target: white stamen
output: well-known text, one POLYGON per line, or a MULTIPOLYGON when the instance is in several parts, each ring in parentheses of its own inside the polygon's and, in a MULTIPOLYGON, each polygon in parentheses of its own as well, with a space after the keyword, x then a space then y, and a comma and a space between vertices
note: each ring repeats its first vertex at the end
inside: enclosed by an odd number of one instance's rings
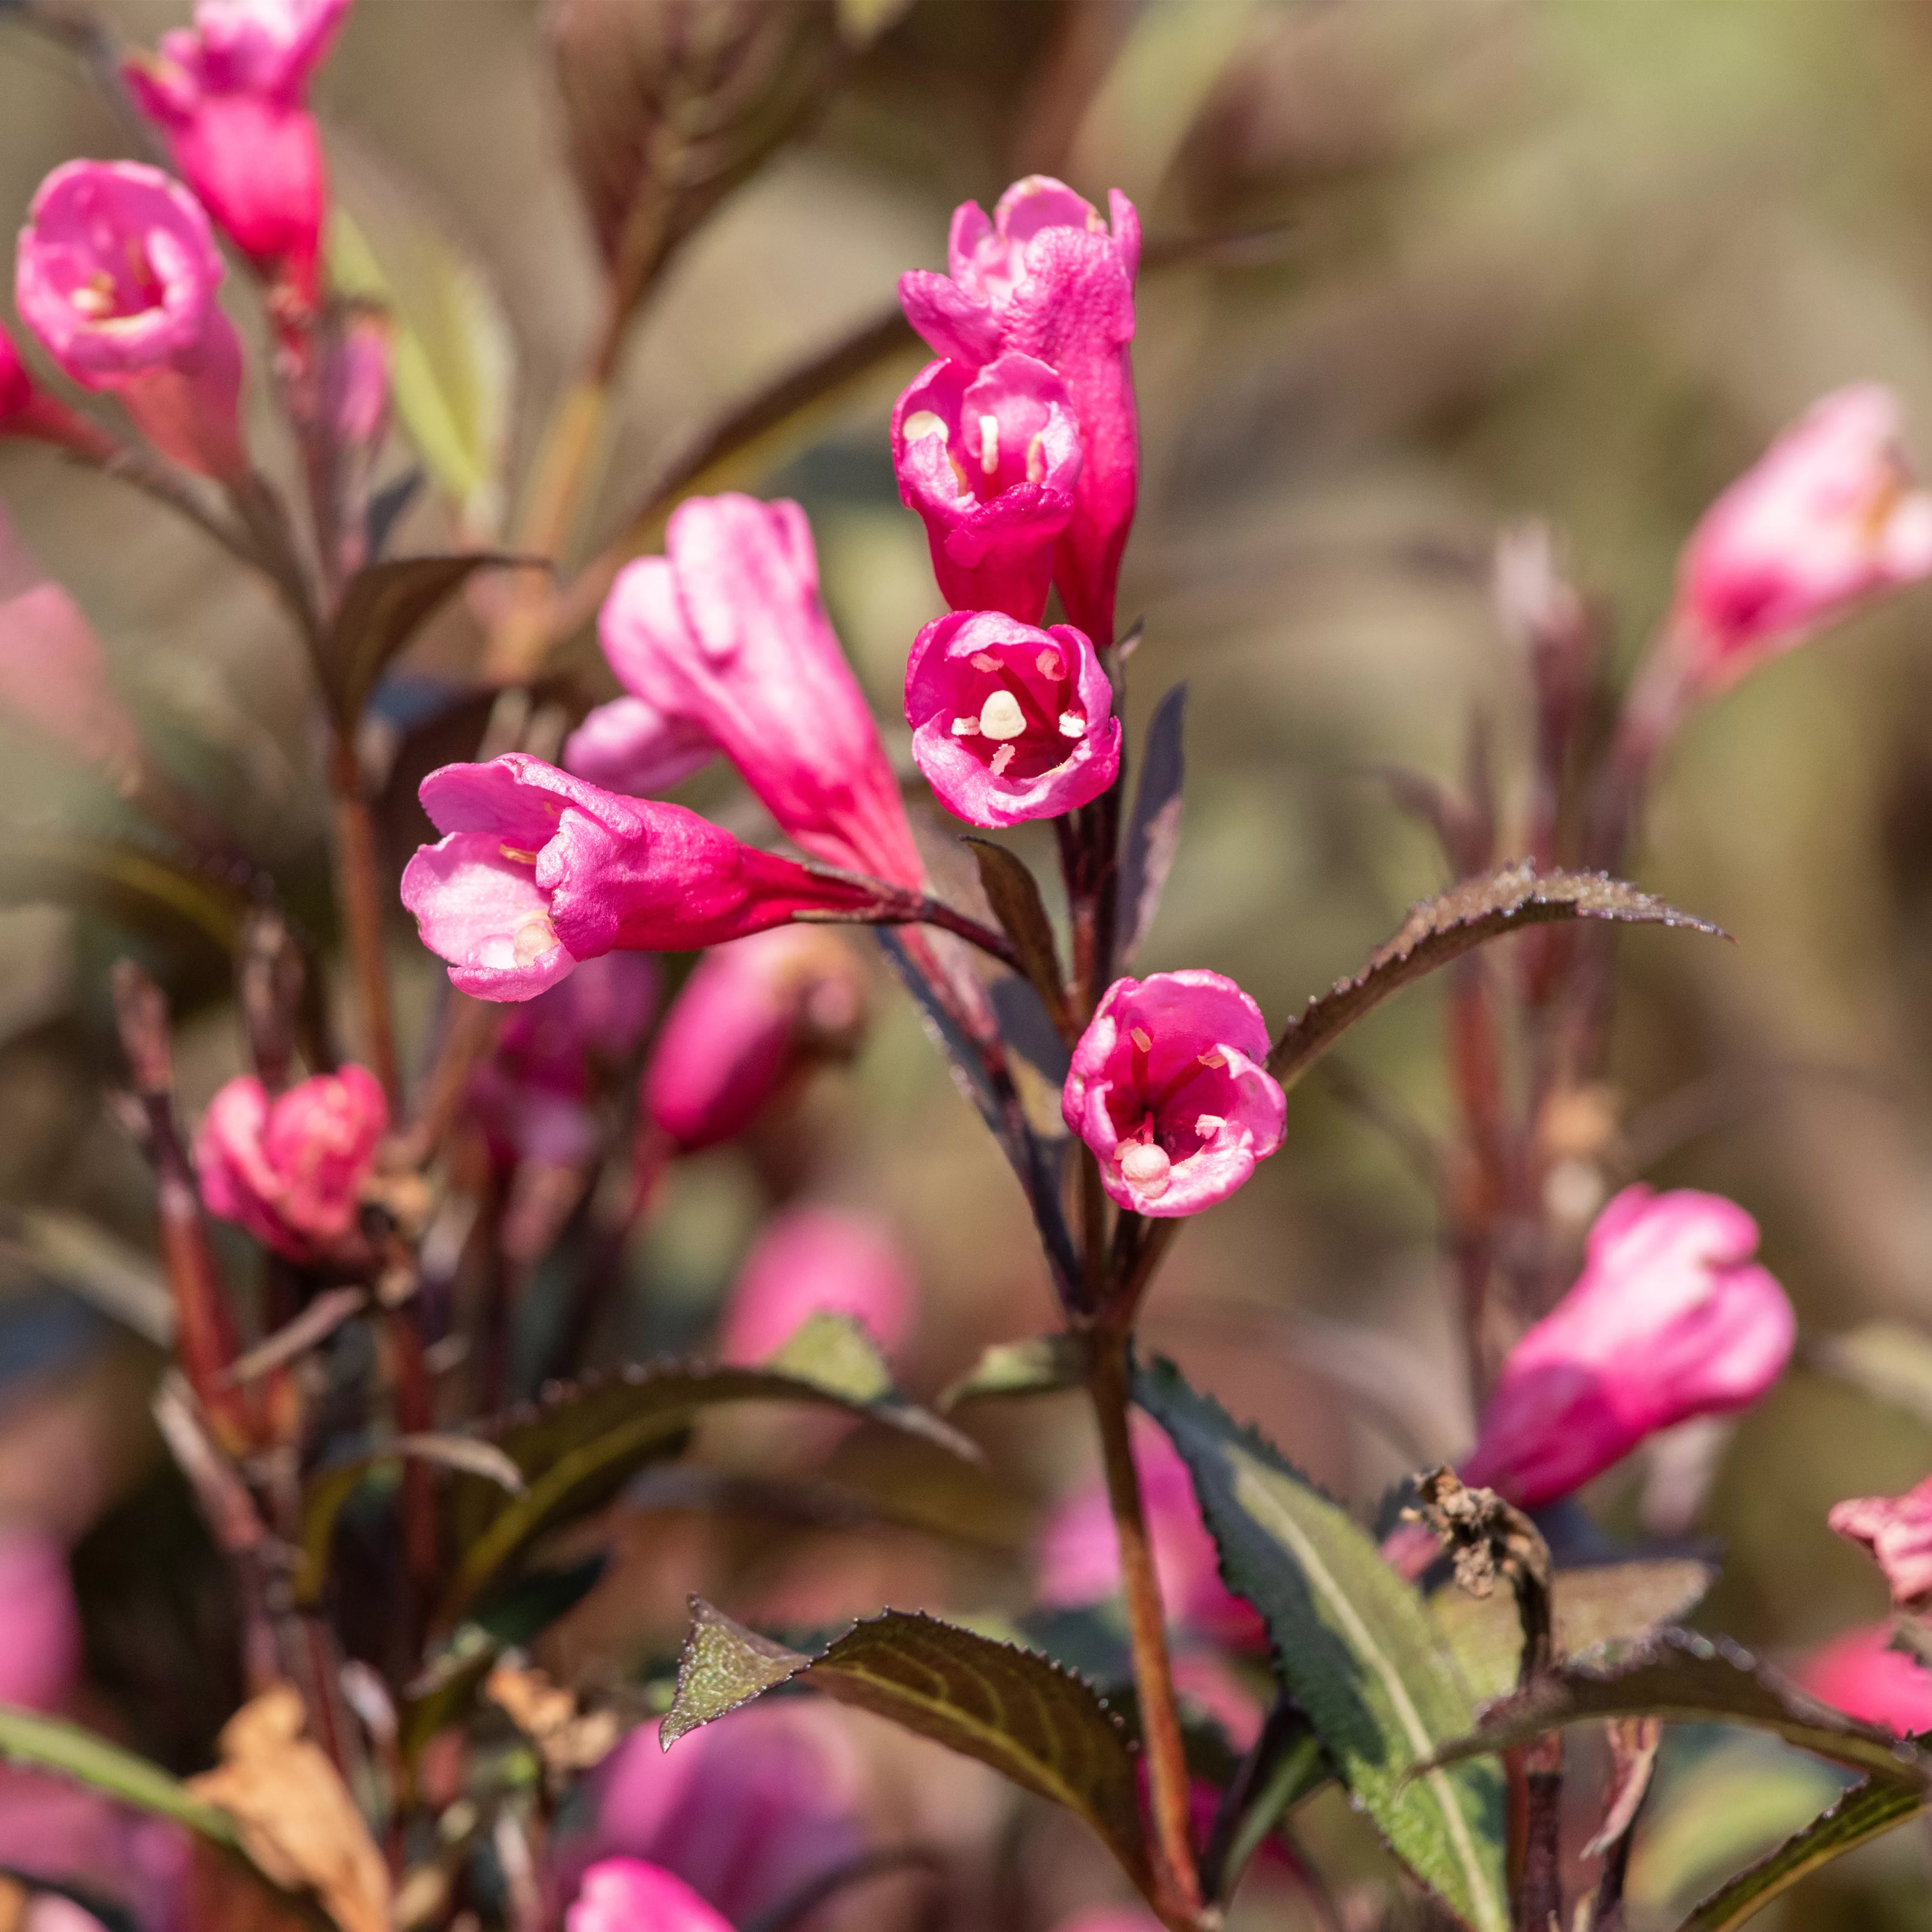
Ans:
POLYGON ((1060 714, 1058 723, 1059 730, 1063 736, 1070 739, 1077 740, 1082 736, 1085 730, 1085 719, 1080 712, 1070 710, 1060 714))
POLYGON ((1135 1142, 1122 1148, 1119 1159, 1119 1170, 1123 1178, 1142 1195, 1156 1198, 1166 1192, 1171 1178, 1172 1162, 1166 1151, 1157 1144, 1135 1142))
POLYGON ((999 460, 999 426, 997 416, 989 414, 982 414, 978 419, 980 440, 980 464, 983 472, 989 477, 997 471, 999 460))
POLYGON ((1144 1053, 1150 1051, 1152 1042, 1150 1036, 1144 1029, 1136 1028, 1130 1030, 1130 1036, 1135 1046, 1144 1053))
POLYGON ((1043 436, 1036 435, 1029 444, 1026 465, 1027 481, 1036 485, 1043 482, 1046 468, 1046 459, 1043 446, 1043 436))
POLYGON ((536 851, 513 847, 506 843, 500 843, 499 850, 502 856, 514 862, 533 866, 538 862, 539 854, 536 851))
POLYGON ((1017 699, 1010 691, 1000 688, 986 698, 979 717, 979 729, 990 738, 1003 742, 1019 738, 1027 730, 1026 718, 1017 699))
POLYGON ((1198 1056, 1198 1064, 1211 1070, 1223 1070, 1229 1065, 1226 1056, 1219 1047, 1210 1049, 1198 1056))
POLYGON ((969 661, 974 668, 986 673, 995 673, 1001 668, 1000 662, 989 653, 981 652, 975 654, 969 661))
POLYGON ((952 736, 962 738, 980 735, 981 728, 979 719, 969 716, 956 716, 952 722, 950 729, 952 736))
POLYGON ((1016 756, 1016 747, 1010 742, 1000 746, 990 762, 989 769, 992 776, 996 778, 1002 776, 1016 756))
POLYGON ((108 313, 112 304, 108 295, 94 287, 78 287, 71 291, 68 298, 70 306, 85 316, 98 317, 108 313))
POLYGON ((1036 658, 1036 669, 1046 677, 1058 680, 1063 675, 1063 662, 1058 652, 1052 650, 1042 650, 1036 658))
POLYGON ((932 411, 920 411, 907 418, 902 425, 902 434, 908 444, 936 436, 944 442, 950 442, 949 428, 943 418, 932 411))
POLYGON ((520 965, 529 965, 554 950, 560 944, 548 916, 539 913, 527 918, 518 926, 512 938, 515 962, 520 965))
POLYGON ((1197 1118, 1195 1125, 1195 1131, 1204 1141, 1212 1140, 1221 1130, 1226 1124, 1224 1118, 1204 1113, 1197 1118))

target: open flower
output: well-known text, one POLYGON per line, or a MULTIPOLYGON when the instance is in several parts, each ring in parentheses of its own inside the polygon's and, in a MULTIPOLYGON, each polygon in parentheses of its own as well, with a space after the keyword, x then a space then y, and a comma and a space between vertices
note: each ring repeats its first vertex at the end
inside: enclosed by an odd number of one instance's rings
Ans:
POLYGON ((1233 1193, 1282 1142, 1286 1098, 1264 1065, 1270 1041, 1258 1004, 1228 977, 1195 968, 1118 981, 1107 990, 1074 1052, 1061 1104, 1066 1124, 1097 1156, 1105 1191, 1120 1207, 1152 1216, 1172 1217, 1198 1213, 1233 1193))
POLYGON ((655 796, 670 790, 716 756, 718 748, 702 728, 681 718, 669 718, 640 697, 626 695, 594 708, 566 742, 562 756, 565 769, 600 787, 634 796, 655 796))
POLYGON ((728 1923, 683 1881, 660 1867, 629 1858, 604 1860, 586 1871, 576 1898, 564 1915, 565 1932, 733 1932, 728 1923))
POLYGON ((197 0, 194 29, 168 32, 155 55, 139 55, 125 62, 123 73, 137 105, 164 134, 180 171, 212 215, 259 271, 270 277, 286 276, 304 299, 314 299, 326 196, 325 168, 318 131, 305 103, 308 82, 346 14, 350 0, 197 0))
POLYGON ((908 658, 905 716, 914 729, 914 758, 944 806, 968 823, 995 828, 1065 814, 1103 793, 1118 775, 1122 726, 1112 713, 1112 688, 1089 638, 1070 626, 1043 630, 992 611, 952 614, 924 627, 908 658))
POLYGON ((850 946, 822 928, 784 927, 714 947, 698 962, 668 1010, 642 1078, 640 1103, 643 1114, 679 1152, 691 1153, 722 1144, 742 1133, 804 1064, 851 1050, 865 1015, 864 982, 850 946))
POLYGON ((1781 1373, 1793 1346, 1796 1318, 1781 1286, 1754 1258, 1759 1238, 1756 1221, 1730 1201, 1688 1190, 1658 1194, 1640 1184, 1622 1191, 1600 1212, 1589 1234, 1583 1271, 1556 1308, 1525 1334, 1506 1360, 1490 1396, 1474 1451, 1460 1472, 1468 1484, 1493 1488, 1521 1508, 1532 1508, 1568 1494, 1621 1459, 1653 1432, 1695 1416, 1732 1413, 1757 1400, 1781 1373))
POLYGON ((419 789, 423 806, 444 838, 420 848, 404 870, 400 893, 428 947, 448 963, 452 984, 476 997, 500 1000, 527 1000, 559 982, 580 962, 615 950, 680 950, 710 946, 786 922, 801 914, 863 910, 878 904, 878 894, 862 884, 818 874, 796 862, 749 847, 682 806, 617 796, 526 754, 512 752, 486 764, 449 765, 430 774, 419 789))
POLYGON ((1860 1497, 1836 1504, 1828 1513, 1828 1525, 1836 1534, 1864 1546, 1882 1570, 1896 1605, 1911 1610, 1932 1609, 1932 1476, 1898 1497, 1860 1497))
POLYGON ((1796 1682, 1814 1696, 1852 1718, 1885 1727, 1900 1737, 1932 1729, 1932 1675, 1913 1658, 1891 1648, 1892 1628, 1881 1622, 1841 1634, 1804 1656, 1792 1672, 1796 1682))
POLYGON ((686 500, 669 520, 664 556, 635 560, 621 572, 600 614, 599 638, 617 680, 664 719, 693 728, 728 757, 782 829, 805 850, 832 863, 914 888, 924 876, 898 787, 874 721, 820 601, 816 558, 807 520, 798 505, 734 494, 686 500))
POLYGON ((1901 407, 1889 389, 1868 383, 1839 389, 1820 400, 1708 509, 1687 544, 1681 566, 1673 642, 1688 682, 1701 692, 1724 686, 1874 593, 1932 575, 1932 494, 1917 484, 1901 448, 1901 407))
POLYGON ((1058 181, 1037 175, 1017 182, 1003 195, 990 220, 976 202, 964 203, 955 212, 949 244, 950 278, 915 271, 901 278, 900 299, 910 322, 938 354, 975 372, 1012 351, 1034 358, 1052 368, 1065 382, 1079 428, 1083 458, 1072 516, 1058 545, 1054 572, 1070 620, 1102 645, 1112 643, 1118 568, 1134 512, 1138 476, 1138 433, 1129 350, 1135 327, 1133 289, 1140 250, 1139 220, 1132 203, 1117 190, 1110 196, 1112 232, 1090 202, 1058 181))
POLYGON ((148 441, 172 460, 202 475, 232 482, 248 472, 238 417, 242 360, 238 337, 218 301, 224 267, 200 205, 160 170, 139 164, 74 160, 53 170, 37 192, 16 254, 16 298, 21 316, 65 374, 87 389, 115 392, 148 441))
POLYGON ((342 1244, 356 1226, 361 1189, 388 1120, 387 1103, 379 1083, 365 1068, 350 1063, 336 1073, 312 1076, 272 1100, 260 1080, 251 1076, 232 1078, 217 1092, 205 1115, 194 1144, 194 1161, 205 1204, 212 1214, 240 1225, 272 1250, 296 1262, 316 1261, 342 1244))
POLYGON ((1064 384, 1049 367, 1028 356, 1007 354, 978 372, 945 359, 930 364, 899 398, 892 423, 894 461, 902 499, 925 522, 938 586, 954 610, 995 610, 1030 625, 1045 611, 1055 542, 1069 524, 1081 462, 1079 436, 1064 384))
POLYGON ((888 1228, 874 1217, 825 1205, 807 1204, 788 1209, 771 1220, 751 1250, 730 1294, 721 1328, 718 1354, 726 1361, 753 1366, 770 1358, 813 1315, 827 1312, 849 1316, 866 1327, 884 1354, 893 1354, 904 1339, 914 1311, 914 1284, 909 1260, 888 1228))

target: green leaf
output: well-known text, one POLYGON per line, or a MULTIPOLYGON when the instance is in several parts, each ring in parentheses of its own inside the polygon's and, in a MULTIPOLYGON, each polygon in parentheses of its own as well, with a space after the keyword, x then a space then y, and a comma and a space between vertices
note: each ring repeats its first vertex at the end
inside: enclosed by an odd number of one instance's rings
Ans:
POLYGON ((1394 992, 1493 938, 1532 925, 1584 919, 1682 927, 1726 938, 1720 928, 1604 874, 1559 872, 1538 875, 1527 861, 1468 880, 1414 908, 1404 926, 1357 974, 1311 1000, 1301 1016, 1287 1026, 1270 1054, 1268 1069, 1285 1087, 1300 1077, 1358 1021, 1394 992))
POLYGON ((934 1405, 942 1414, 970 1402, 1061 1392, 1081 1386, 1085 1375, 1085 1352, 1079 1340, 1070 1332, 1062 1331, 988 1347, 967 1374, 945 1388, 934 1405))
POLYGON ((238 945, 247 901, 238 890, 204 873, 190 872, 140 846, 114 839, 15 829, 10 830, 0 860, 0 904, 51 903, 96 912, 166 944, 188 940, 230 954, 238 945))
POLYGON ((1056 1029, 1069 1042, 1077 1038, 1078 1031, 1068 1005, 1053 931, 1036 878, 1024 862, 1012 851, 989 839, 970 836, 963 840, 972 850, 982 889, 999 924, 1018 952, 1027 978, 1040 996, 1056 1029))
MULTIPOLYGON (((1663 1624, 1678 1622, 1706 1594, 1718 1574, 1714 1567, 1690 1559, 1646 1559, 1559 1570, 1553 1579, 1554 1639, 1559 1659, 1574 1658, 1605 1646, 1640 1641, 1663 1624)), ((1478 1704, 1509 1695, 1517 1686, 1522 1645, 1521 1625, 1511 1592, 1501 1590, 1479 1599, 1450 1583, 1428 1600, 1431 1616, 1455 1657, 1466 1683, 1478 1704)))
POLYGON ((1868 1779, 1772 1852, 1702 1901, 1683 1923, 1679 1932, 1731 1932, 1810 1873, 1924 1813, 1928 1802, 1924 1792, 1868 1779))
POLYGON ((693 1624, 680 1664, 677 1696, 661 1731, 667 1749, 681 1736, 782 1683, 798 1681, 974 1758, 1084 1820, 1144 1890, 1149 1877, 1133 1754, 1124 1727, 1091 1685, 1040 1654, 920 1614, 890 1611, 857 1624, 814 1658, 747 1630, 700 1599, 693 1598, 693 1624))
POLYGON ((350 579, 320 652, 318 668, 326 697, 340 724, 352 728, 387 665, 442 604, 476 570, 490 567, 548 568, 543 560, 485 551, 411 556, 367 566, 350 579))
POLYGON ((595 1382, 563 1388, 492 1432, 493 1438, 523 1474, 528 1490, 514 1499, 479 1478, 459 1476, 451 1486, 462 1555, 441 1608, 441 1621, 452 1624, 535 1538, 607 1502, 639 1468, 675 1450, 701 1411, 720 1403, 744 1400, 803 1402, 839 1407, 929 1441, 971 1461, 981 1460, 976 1446, 896 1390, 889 1369, 862 1325, 846 1316, 822 1313, 811 1318, 771 1362, 754 1367, 671 1362, 628 1369, 595 1382))
POLYGON ((1882 1730, 1853 1720, 1803 1693, 1736 1644, 1666 1629, 1630 1658, 1606 1667, 1567 1664, 1487 1710, 1478 1726, 1438 1753, 1436 1762, 1445 1765, 1514 1748, 1564 1726, 1613 1717, 1654 1714, 1670 1721, 1732 1723, 1774 1732, 1786 1742, 1870 1774, 1876 1781, 1923 1792, 1932 1788, 1932 1759, 1882 1730))
POLYGON ((1172 1363, 1160 1361, 1136 1378, 1136 1400, 1162 1424, 1188 1466, 1229 1586, 1256 1604, 1267 1622, 1280 1678, 1307 1715, 1342 1778, 1404 1864, 1474 1932, 1508 1932, 1502 1779, 1492 1767, 1424 1768, 1432 1756, 1473 1724, 1474 1707, 1415 1591, 1383 1559, 1372 1538, 1252 1431, 1238 1429, 1217 1404, 1190 1389, 1172 1363))

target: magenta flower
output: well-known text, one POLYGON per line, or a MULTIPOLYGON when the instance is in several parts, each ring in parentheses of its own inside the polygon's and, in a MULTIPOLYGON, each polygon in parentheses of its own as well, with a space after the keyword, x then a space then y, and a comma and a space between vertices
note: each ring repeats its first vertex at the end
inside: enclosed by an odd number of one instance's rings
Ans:
MULTIPOLYGON (((1133 1433, 1133 1454, 1165 1607, 1170 1622, 1203 1637, 1254 1652, 1266 1647, 1265 1626, 1255 1607, 1228 1591, 1221 1580, 1216 1546, 1205 1525, 1186 1464, 1156 1424, 1136 1415, 1133 1433)), ((1109 1600, 1120 1590, 1118 1535, 1104 1480, 1097 1477, 1058 1508, 1042 1533, 1037 1550, 1040 1600, 1050 1608, 1078 1609, 1109 1600)))
POLYGON ((638 560, 621 572, 600 616, 600 639, 618 680, 665 718, 695 728, 726 754, 784 830, 806 850, 832 863, 916 889, 924 876, 894 776, 866 701, 822 608, 810 527, 798 505, 733 495, 686 500, 669 520, 664 556, 638 560))
POLYGON ((1280 1144, 1285 1124, 1286 1095, 1264 1066, 1270 1042, 1259 1006, 1232 980, 1212 971, 1196 969, 1118 980, 1107 990, 1074 1052, 1061 1102, 1065 1121, 1097 1156, 1105 1191, 1120 1207, 1154 1217, 1196 1214, 1233 1193, 1280 1144))
POLYGON ((718 1352, 724 1361, 752 1365, 768 1360, 811 1316, 824 1312, 850 1316, 864 1325, 884 1354, 894 1355, 905 1338, 914 1312, 915 1284, 909 1260, 890 1230, 876 1218, 827 1206, 808 1204, 787 1208, 768 1222, 745 1262, 724 1310, 718 1352))
POLYGON ((1894 1603, 1903 1609, 1922 1610, 1932 1606, 1932 1476, 1898 1497, 1860 1497, 1838 1503, 1828 1513, 1829 1527, 1838 1534, 1864 1546, 1879 1564, 1889 1586, 1894 1603))
POLYGON ((565 1932, 733 1932, 728 1923, 682 1881, 662 1868, 629 1858, 616 1858, 595 1864, 585 1874, 576 1899, 564 1915, 565 1932))
POLYGON ((566 770, 603 788, 635 796, 656 796, 673 789, 717 754, 718 748, 702 728, 680 718, 668 718, 642 698, 627 695, 594 708, 565 742, 562 760, 566 770))
POLYGON ((50 442, 98 460, 112 453, 113 444, 99 429, 40 388, 20 355, 17 346, 7 331, 0 328, 0 436, 26 437, 50 442))
POLYGON ((16 255, 16 299, 21 316, 65 374, 86 388, 114 392, 154 447, 184 467, 218 480, 235 481, 248 471, 238 415, 242 361, 238 338, 218 302, 224 267, 200 203, 161 171, 140 164, 81 161, 56 168, 37 192, 16 255))
POLYGON ((1063 625, 1045 631, 993 611, 950 614, 923 628, 908 658, 905 698, 906 719, 914 728, 914 758, 944 805, 968 823, 994 829, 1063 814, 1099 796, 1114 782, 1119 770, 1122 726, 1112 713, 1112 689, 1091 642, 1080 631, 1063 625))
POLYGON ((1901 448, 1901 407, 1890 390, 1870 383, 1844 388, 1822 398, 1708 509, 1690 538, 1680 565, 1674 645, 1689 683, 1700 692, 1721 688, 1874 593, 1932 575, 1932 493, 1917 486, 1901 448))
POLYGON ((850 947, 821 928, 783 927, 713 948, 698 962, 668 1012, 642 1077, 641 1113, 678 1150, 689 1153, 722 1144, 742 1133, 810 1058, 850 1047, 863 1022, 865 982, 850 947))
POLYGON ((155 56, 138 56, 124 64, 124 76, 137 104, 166 136, 178 167, 210 214, 261 274, 286 279, 306 303, 315 296, 320 244, 326 205, 326 172, 318 130, 306 104, 308 84, 346 14, 350 0, 197 0, 194 29, 166 34, 155 56))
POLYGON ((361 1190, 389 1120, 386 1100, 373 1074, 351 1063, 335 1072, 304 1078, 272 1100, 254 1076, 239 1076, 224 1084, 211 1102, 195 1139, 194 1155, 204 1203, 210 1214, 242 1226, 267 1247, 294 1262, 319 1261, 342 1245, 356 1226, 361 1190))
POLYGON ((139 728, 112 686, 103 647, 84 614, 63 587, 46 578, 3 514, 0 514, 0 706, 100 772, 111 784, 122 789, 135 782, 142 761, 139 728))
POLYGON ((1651 1433, 1695 1416, 1732 1412, 1756 1402, 1782 1372, 1793 1345, 1796 1318, 1780 1285, 1754 1259, 1760 1238, 1754 1220, 1727 1199, 1688 1190, 1658 1194, 1641 1184, 1623 1190, 1600 1212, 1589 1234, 1583 1271, 1556 1307, 1523 1335, 1505 1361, 1490 1397, 1474 1453, 1461 1472, 1468 1484, 1492 1488, 1528 1509, 1568 1495, 1625 1456, 1651 1433))
POLYGON ((943 358, 928 365, 898 400, 892 426, 894 460, 902 499, 925 522, 938 586, 954 610, 994 610, 1031 625, 1045 610, 1055 543, 1070 522, 1081 464, 1080 439, 1064 384, 1049 367, 1028 356, 1007 354, 978 371, 943 358))
POLYGON ((452 984, 478 998, 526 1000, 555 984, 582 961, 612 950, 682 950, 716 944, 812 914, 863 910, 878 904, 877 892, 747 845, 682 807, 607 793, 525 754, 510 753, 485 764, 445 766, 424 779, 418 796, 443 839, 419 848, 404 872, 401 895, 427 946, 448 963, 452 984))
POLYGON ((64 1702, 80 1678, 82 1656, 82 1633, 65 1549, 54 1538, 22 1528, 0 1535, 0 1703, 44 1712, 54 1712, 64 1702))
POLYGON ((1092 206, 1059 182, 1038 175, 1015 183, 1000 199, 991 221, 975 202, 962 203, 954 215, 949 245, 950 278, 915 271, 901 277, 900 297, 909 321, 938 355, 975 372, 1011 351, 1034 358, 1052 368, 1065 382, 1080 432, 1083 460, 1072 517, 1058 546, 1054 571, 1070 621, 1103 645, 1112 643, 1118 571, 1136 506, 1138 440, 1129 349, 1134 332, 1133 285, 1141 248, 1138 220, 1132 204, 1116 190, 1110 196, 1112 233, 1092 206))
POLYGON ((1846 1632, 1816 1648, 1799 1661, 1792 1674, 1796 1682, 1814 1696, 1853 1718, 1885 1727, 1900 1737, 1932 1730, 1932 1675, 1912 1658, 1890 1648, 1892 1626, 1882 1622, 1846 1632))

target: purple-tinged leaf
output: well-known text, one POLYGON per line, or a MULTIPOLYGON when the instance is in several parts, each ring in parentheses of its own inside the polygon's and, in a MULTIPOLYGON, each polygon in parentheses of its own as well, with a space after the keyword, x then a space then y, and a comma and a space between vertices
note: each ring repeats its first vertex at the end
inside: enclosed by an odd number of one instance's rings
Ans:
POLYGON ((1184 737, 1186 686, 1175 686, 1162 698, 1149 723, 1144 740, 1141 775, 1122 854, 1118 902, 1120 934, 1118 959, 1123 970, 1130 966, 1151 926, 1178 848, 1183 820, 1184 772, 1184 737))
POLYGON ((1017 952, 1024 978, 1036 992, 1056 1030, 1070 1046, 1078 1038, 1078 1030, 1067 1003, 1054 935, 1036 878, 1024 862, 1009 849, 989 839, 969 836, 963 841, 971 850, 984 893, 998 922, 1017 952))

